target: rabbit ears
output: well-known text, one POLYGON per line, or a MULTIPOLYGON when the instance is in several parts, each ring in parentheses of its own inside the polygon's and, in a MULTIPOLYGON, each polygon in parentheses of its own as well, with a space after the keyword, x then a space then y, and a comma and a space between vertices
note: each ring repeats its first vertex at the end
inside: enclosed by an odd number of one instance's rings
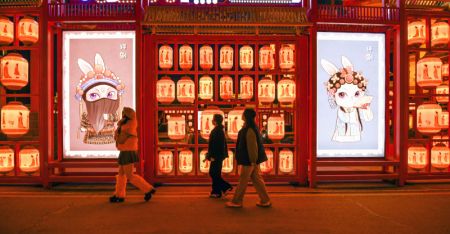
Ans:
MULTIPOLYGON (((84 60, 80 58, 78 60, 78 64, 82 72, 87 75, 90 71, 93 71, 94 73, 94 68, 89 63, 84 60)), ((99 67, 101 71, 99 72, 104 72, 105 68, 105 65, 103 59, 100 54, 96 53, 95 56, 95 63, 94 65, 97 71, 99 67)))
MULTIPOLYGON (((339 69, 333 64, 327 60, 323 59, 321 59, 321 64, 323 68, 330 76, 333 75, 339 71, 339 69)), ((347 57, 343 56, 342 55, 341 62, 344 68, 351 68, 353 71, 353 66, 349 59, 347 57)))

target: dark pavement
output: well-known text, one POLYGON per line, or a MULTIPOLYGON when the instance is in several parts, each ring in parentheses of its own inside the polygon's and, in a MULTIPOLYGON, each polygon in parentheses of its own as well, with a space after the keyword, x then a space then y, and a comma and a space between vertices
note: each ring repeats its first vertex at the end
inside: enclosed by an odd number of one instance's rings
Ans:
POLYGON ((250 233, 412 233, 450 233, 450 183, 410 184, 400 189, 388 184, 373 183, 357 184, 335 184, 323 185, 318 189, 311 189, 303 187, 281 186, 269 186, 273 204, 273 208, 261 208, 254 206, 258 198, 250 186, 242 209, 224 208, 225 199, 208 199, 209 186, 169 186, 159 187, 157 193, 150 202, 145 203, 139 191, 129 186, 127 200, 121 204, 111 204, 106 200, 113 189, 113 185, 59 185, 50 190, 31 186, 0 186, 0 233, 250 233))

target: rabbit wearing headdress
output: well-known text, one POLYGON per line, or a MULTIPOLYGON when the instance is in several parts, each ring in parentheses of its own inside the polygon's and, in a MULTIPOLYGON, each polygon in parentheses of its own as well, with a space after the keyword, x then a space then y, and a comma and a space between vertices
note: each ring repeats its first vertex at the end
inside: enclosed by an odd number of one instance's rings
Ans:
POLYGON ((327 60, 322 59, 321 64, 323 68, 330 76, 329 80, 325 84, 329 96, 330 106, 333 108, 337 106, 338 107, 337 114, 336 125, 332 140, 338 142, 355 142, 361 140, 361 133, 363 130, 363 121, 371 121, 373 118, 373 114, 370 107, 372 96, 366 96, 366 92, 368 81, 359 73, 354 71, 351 62, 344 56, 342 56, 342 63, 343 67, 339 69, 327 60))

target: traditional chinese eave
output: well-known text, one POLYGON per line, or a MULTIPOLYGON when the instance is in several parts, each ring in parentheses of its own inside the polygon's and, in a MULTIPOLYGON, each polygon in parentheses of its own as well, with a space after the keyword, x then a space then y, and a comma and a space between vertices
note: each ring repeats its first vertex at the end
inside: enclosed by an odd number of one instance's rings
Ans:
POLYGON ((0 3, 0 9, 5 8, 29 8, 40 7, 42 4, 42 0, 1 0, 0 3))

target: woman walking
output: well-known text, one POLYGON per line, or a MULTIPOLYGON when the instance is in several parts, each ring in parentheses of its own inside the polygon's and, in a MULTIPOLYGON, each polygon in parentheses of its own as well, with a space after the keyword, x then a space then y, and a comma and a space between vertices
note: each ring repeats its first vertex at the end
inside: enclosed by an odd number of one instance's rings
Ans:
POLYGON ((247 186, 249 180, 251 179, 260 199, 256 204, 257 206, 264 207, 271 207, 271 202, 265 186, 264 180, 260 174, 260 163, 266 161, 267 157, 265 153, 260 134, 255 122, 256 112, 252 109, 246 109, 243 114, 244 125, 242 129, 239 131, 236 146, 236 158, 238 165, 241 165, 241 169, 240 173, 239 182, 232 200, 226 203, 226 207, 239 208, 243 206, 243 199, 247 186))
POLYGON ((137 153, 138 148, 137 125, 136 113, 132 108, 124 107, 122 113, 122 119, 118 122, 114 137, 116 141, 116 147, 120 152, 118 160, 119 167, 119 171, 116 177, 116 183, 114 195, 110 197, 110 202, 124 202, 126 193, 127 178, 132 184, 145 193, 144 198, 145 201, 149 201, 156 190, 140 176, 133 173, 133 165, 140 160, 137 153))

